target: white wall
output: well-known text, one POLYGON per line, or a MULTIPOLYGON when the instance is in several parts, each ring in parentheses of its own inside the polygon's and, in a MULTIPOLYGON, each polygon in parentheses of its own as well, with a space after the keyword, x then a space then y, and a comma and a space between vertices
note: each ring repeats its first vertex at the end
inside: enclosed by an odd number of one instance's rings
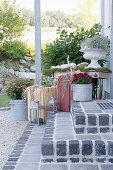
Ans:
MULTIPOLYGON (((102 24, 103 28, 103 32, 104 36, 108 36, 110 39, 110 33, 111 19, 111 13, 112 7, 111 9, 112 5, 111 4, 112 0, 101 0, 104 1, 104 12, 103 10, 104 14, 101 15, 104 15, 104 19, 102 24)), ((107 92, 108 93, 110 93, 110 78, 108 79, 103 81, 103 90, 107 92)), ((108 67, 109 66, 109 62, 107 65, 104 66, 108 67)))

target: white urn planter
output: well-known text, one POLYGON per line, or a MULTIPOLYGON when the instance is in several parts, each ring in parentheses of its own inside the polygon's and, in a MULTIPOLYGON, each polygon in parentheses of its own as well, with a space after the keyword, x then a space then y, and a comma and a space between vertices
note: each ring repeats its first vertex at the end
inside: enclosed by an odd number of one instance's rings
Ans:
POLYGON ((11 109, 10 112, 12 120, 21 121, 27 121, 28 119, 28 114, 27 105, 27 101, 25 100, 10 100, 11 109))
POLYGON ((91 63, 85 68, 100 68, 102 67, 98 64, 98 60, 101 60, 106 58, 104 51, 104 50, 98 48, 94 48, 92 49, 81 49, 81 52, 85 52, 84 53, 83 57, 88 60, 91 60, 91 63))
POLYGON ((92 84, 73 84, 73 100, 76 101, 91 101, 92 99, 92 84))

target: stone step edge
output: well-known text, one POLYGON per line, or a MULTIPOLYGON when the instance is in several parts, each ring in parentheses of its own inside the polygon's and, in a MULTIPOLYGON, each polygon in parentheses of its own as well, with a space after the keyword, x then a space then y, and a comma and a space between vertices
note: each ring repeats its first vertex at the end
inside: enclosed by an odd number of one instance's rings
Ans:
POLYGON ((113 126, 113 114, 106 114, 108 113, 104 114, 105 113, 97 114, 93 114, 95 113, 91 114, 91 113, 86 114, 82 113, 84 114, 78 114, 80 113, 73 114, 73 112, 71 112, 71 114, 73 118, 75 125, 82 125, 86 126, 84 125, 91 126, 113 126))
POLYGON ((98 134, 104 133, 102 134, 108 133, 106 134, 110 133, 113 133, 113 115, 105 114, 98 114, 100 115, 92 114, 86 114, 88 115, 82 114, 75 114, 75 116, 71 110, 71 114, 72 118, 75 131, 76 134, 95 134, 100 133, 98 134))
POLYGON ((41 152, 42 156, 54 156, 58 157, 76 156, 86 156, 91 157, 89 156, 99 157, 104 156, 113 157, 113 141, 109 141, 95 140, 71 140, 69 141, 43 141, 41 147, 41 152))
POLYGON ((79 165, 82 164, 88 164, 90 163, 94 165, 95 164, 101 164, 105 165, 103 164, 113 165, 113 159, 111 156, 110 158, 102 157, 101 158, 99 157, 95 158, 91 157, 81 157, 83 158, 79 157, 74 157, 74 156, 72 157, 67 157, 69 158, 65 157, 58 157, 60 158, 56 157, 58 158, 54 157, 56 158, 52 157, 42 157, 41 159, 41 163, 60 163, 58 164, 63 163, 63 164, 66 163, 70 164, 73 163, 71 164, 75 163, 75 164, 79 163, 79 165))

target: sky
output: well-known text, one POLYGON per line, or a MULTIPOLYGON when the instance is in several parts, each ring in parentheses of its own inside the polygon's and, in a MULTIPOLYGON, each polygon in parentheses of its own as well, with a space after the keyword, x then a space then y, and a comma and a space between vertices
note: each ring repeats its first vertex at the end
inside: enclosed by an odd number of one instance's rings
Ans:
MULTIPOLYGON (((73 8, 78 8, 78 0, 40 0, 41 4, 41 11, 44 12, 48 10, 60 10, 64 11, 64 12, 69 14, 73 13, 73 8)), ((21 7, 29 9, 32 9, 33 11, 34 7, 34 0, 17 0, 17 4, 21 5, 19 6, 21 7)))

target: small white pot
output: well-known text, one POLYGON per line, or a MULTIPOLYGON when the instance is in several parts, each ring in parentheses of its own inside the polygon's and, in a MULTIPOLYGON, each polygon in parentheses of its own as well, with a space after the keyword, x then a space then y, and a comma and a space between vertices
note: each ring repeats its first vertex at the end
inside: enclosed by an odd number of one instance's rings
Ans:
POLYGON ((91 101, 92 99, 92 84, 73 84, 73 100, 76 101, 91 101))

